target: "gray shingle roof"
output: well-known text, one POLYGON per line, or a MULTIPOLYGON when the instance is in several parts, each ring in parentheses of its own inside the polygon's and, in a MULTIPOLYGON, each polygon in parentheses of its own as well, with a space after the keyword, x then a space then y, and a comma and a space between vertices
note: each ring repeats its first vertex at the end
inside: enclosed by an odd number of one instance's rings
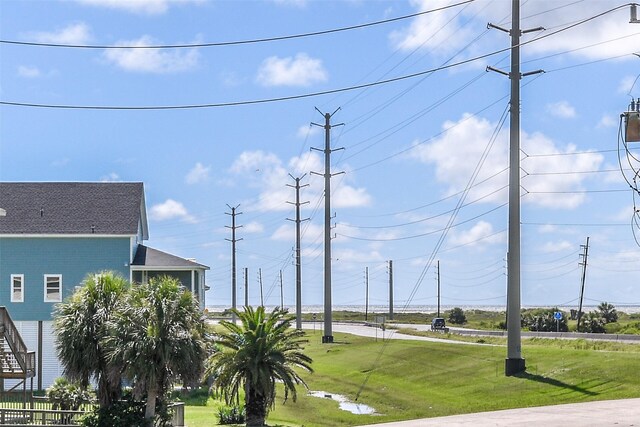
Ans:
POLYGON ((0 208, 6 210, 6 216, 0 216, 0 234, 76 234, 137 235, 141 220, 145 239, 147 230, 144 197, 144 188, 142 183, 29 182, 19 183, 1 182, 0 187, 0 208))
POLYGON ((142 266, 154 268, 164 268, 168 267, 179 268, 198 268, 209 269, 209 267, 174 255, 170 254, 142 245, 138 245, 137 251, 131 266, 142 266))

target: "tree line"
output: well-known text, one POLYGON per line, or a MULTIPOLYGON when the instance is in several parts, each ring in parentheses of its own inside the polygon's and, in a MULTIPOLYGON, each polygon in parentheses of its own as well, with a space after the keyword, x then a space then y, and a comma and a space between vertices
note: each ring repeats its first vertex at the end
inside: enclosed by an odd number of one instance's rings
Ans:
POLYGON ((72 296, 57 306, 54 315, 57 353, 63 367, 64 376, 85 391, 93 383, 99 407, 81 421, 85 427, 141 427, 169 425, 168 400, 174 384, 197 387, 206 377, 210 379, 212 388, 220 392, 228 404, 237 404, 244 396, 247 426, 262 426, 270 408, 275 404, 275 382, 283 382, 286 397, 296 398, 296 385, 305 384, 295 368, 311 371, 311 359, 303 353, 303 332, 290 328, 293 317, 280 307, 267 314, 264 307, 235 310, 240 323, 221 321, 218 331, 210 331, 196 298, 174 278, 166 276, 151 279, 145 284, 132 284, 112 271, 88 276, 72 296))

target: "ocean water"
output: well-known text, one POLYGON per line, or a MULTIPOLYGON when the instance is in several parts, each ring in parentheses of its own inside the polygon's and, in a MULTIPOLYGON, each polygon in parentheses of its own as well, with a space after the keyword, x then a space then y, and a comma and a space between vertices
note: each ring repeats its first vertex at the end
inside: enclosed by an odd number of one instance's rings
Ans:
MULTIPOLYGON (((413 305, 405 307, 401 306, 394 307, 394 313, 433 313, 437 311, 437 306, 433 305, 413 305)), ((459 307, 466 311, 476 309, 480 310, 502 312, 506 310, 505 306, 485 305, 462 305, 456 306, 440 305, 441 312, 451 309, 455 307, 459 307)), ((365 312, 365 305, 333 305, 332 311, 342 311, 365 312)), ((615 305, 616 309, 620 312, 624 312, 628 314, 640 313, 640 305, 629 305, 619 306, 615 305)), ((302 313, 324 313, 324 305, 302 305, 302 313)), ((368 310, 371 313, 387 313, 389 309, 388 305, 369 305, 368 310)), ((209 311, 220 312, 225 310, 228 306, 215 305, 206 307, 209 311)), ((583 306, 583 311, 588 312, 596 309, 597 305, 591 305, 587 306, 583 306)), ((567 312, 571 309, 577 309, 577 306, 559 306, 560 309, 567 312)), ((522 308, 551 308, 551 306, 522 306, 522 308)), ((295 312, 295 306, 286 306, 290 312, 295 312)), ((266 306, 267 311, 272 309, 276 306, 266 306)))

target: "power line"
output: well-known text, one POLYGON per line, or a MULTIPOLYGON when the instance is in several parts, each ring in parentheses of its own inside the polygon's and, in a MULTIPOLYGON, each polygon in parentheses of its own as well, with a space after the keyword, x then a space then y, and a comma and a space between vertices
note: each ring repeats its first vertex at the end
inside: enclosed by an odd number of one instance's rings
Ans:
MULTIPOLYGON (((9 101, 0 101, 0 105, 36 108, 84 110, 129 110, 133 111, 152 110, 173 110, 215 108, 262 104, 294 100, 362 89, 410 79, 432 73, 453 68, 483 59, 511 50, 515 46, 511 46, 454 63, 449 64, 410 74, 383 80, 340 88, 303 94, 253 100, 195 104, 146 106, 112 106, 90 105, 52 104, 9 101)), ((615 11, 631 5, 631 2, 623 5, 612 8, 588 18, 582 20, 561 29, 521 43, 517 46, 523 46, 563 32, 615 11)))
POLYGON ((311 37, 365 28, 408 19, 474 2, 476 0, 467 0, 462 2, 449 5, 438 8, 378 21, 326 30, 289 35, 252 39, 221 42, 214 42, 179 44, 153 45, 140 46, 138 45, 96 45, 32 42, 0 39, 0 43, 25 46, 67 48, 90 49, 173 49, 196 48, 231 46, 281 41, 294 39, 311 37))
MULTIPOLYGON (((366 229, 381 229, 401 227, 410 225, 414 225, 420 223, 431 220, 449 213, 452 213, 456 209, 452 209, 432 216, 420 219, 399 224, 390 225, 382 226, 362 226, 354 225, 343 223, 338 223, 338 225, 349 228, 366 229)), ((458 208, 466 207, 479 202, 484 199, 493 195, 507 188, 507 186, 505 185, 479 198, 462 205, 458 208)))
POLYGON ((175 110, 196 109, 230 107, 261 104, 295 100, 308 98, 361 89, 402 81, 467 64, 476 61, 507 51, 508 47, 499 50, 450 64, 445 65, 414 73, 383 80, 340 88, 295 95, 279 97, 240 101, 213 103, 191 104, 178 105, 134 106, 79 105, 63 104, 52 104, 6 101, 0 101, 0 105, 37 108, 61 109, 84 110, 132 110, 136 111, 153 110, 175 110))
MULTIPOLYGON (((504 203, 490 210, 476 216, 460 222, 453 224, 451 224, 446 228, 430 231, 429 232, 415 235, 392 238, 381 239, 367 238, 360 237, 347 235, 339 233, 337 235, 355 240, 372 241, 378 242, 383 241, 395 241, 412 239, 426 236, 441 232, 447 231, 451 228, 456 227, 475 220, 479 218, 489 214, 502 208, 508 205, 508 203, 504 203)), ((453 213, 457 213, 462 206, 458 206, 458 208, 451 211, 453 213)))

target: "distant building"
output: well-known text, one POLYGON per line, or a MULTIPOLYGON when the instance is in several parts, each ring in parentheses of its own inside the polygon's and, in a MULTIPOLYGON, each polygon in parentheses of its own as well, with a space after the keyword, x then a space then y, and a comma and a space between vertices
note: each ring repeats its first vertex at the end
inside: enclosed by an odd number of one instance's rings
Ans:
MULTIPOLYGON (((84 183, 68 182, 0 183, 0 293, 0 306, 5 306, 28 349, 35 351, 36 359, 35 385, 39 390, 48 387, 63 372, 55 352, 55 339, 52 329, 52 313, 56 304, 70 296, 87 275, 107 271, 114 271, 133 282, 145 283, 151 278, 163 275, 175 277, 199 299, 201 308, 205 307, 205 272, 210 267, 142 245, 149 236, 143 183, 84 183)), ((13 384, 12 380, 4 382, 7 389, 13 384)))

